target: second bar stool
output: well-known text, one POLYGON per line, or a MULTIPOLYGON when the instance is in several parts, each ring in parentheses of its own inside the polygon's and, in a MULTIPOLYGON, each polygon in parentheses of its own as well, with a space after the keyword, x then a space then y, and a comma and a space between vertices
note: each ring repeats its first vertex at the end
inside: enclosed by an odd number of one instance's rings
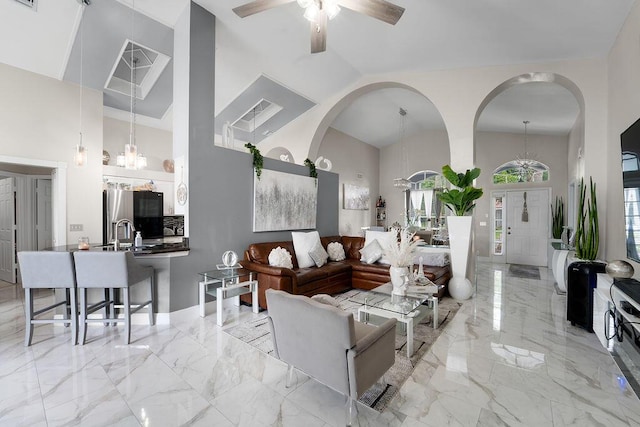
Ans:
POLYGON ((130 344, 131 315, 144 307, 148 307, 150 325, 154 324, 153 304, 154 300, 154 267, 140 265, 130 252, 79 252, 74 252, 77 285, 80 299, 79 340, 82 345, 86 341, 87 324, 93 322, 97 323, 120 322, 125 322, 125 343, 130 344), (115 308, 114 292, 109 292, 111 299, 87 306, 87 290, 91 288, 121 290, 124 313, 124 318, 118 318, 115 308), (143 302, 135 303, 130 302, 130 288, 145 281, 149 281, 149 299, 143 302), (112 307, 110 319, 89 319, 88 315, 106 305, 112 307))

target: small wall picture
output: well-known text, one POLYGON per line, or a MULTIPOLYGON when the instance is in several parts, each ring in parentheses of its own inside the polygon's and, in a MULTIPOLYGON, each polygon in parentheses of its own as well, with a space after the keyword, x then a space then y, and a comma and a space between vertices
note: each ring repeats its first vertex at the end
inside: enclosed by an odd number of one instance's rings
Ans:
POLYGON ((363 187, 344 183, 344 209, 353 210, 369 210, 370 200, 369 187, 363 187))

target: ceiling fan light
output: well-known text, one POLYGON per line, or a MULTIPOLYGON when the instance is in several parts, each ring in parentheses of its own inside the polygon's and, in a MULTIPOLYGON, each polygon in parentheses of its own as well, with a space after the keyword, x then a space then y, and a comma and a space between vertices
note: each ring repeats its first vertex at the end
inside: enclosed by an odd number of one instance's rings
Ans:
POLYGON ((340 8, 336 2, 328 2, 328 1, 323 4, 324 9, 327 14, 328 19, 331 20, 337 16, 341 9, 340 8))
POLYGON ((314 23, 320 11, 319 7, 314 2, 306 8, 303 16, 309 21, 314 23))
POLYGON ((301 7, 305 9, 313 3, 314 3, 314 0, 297 0, 298 5, 301 7))

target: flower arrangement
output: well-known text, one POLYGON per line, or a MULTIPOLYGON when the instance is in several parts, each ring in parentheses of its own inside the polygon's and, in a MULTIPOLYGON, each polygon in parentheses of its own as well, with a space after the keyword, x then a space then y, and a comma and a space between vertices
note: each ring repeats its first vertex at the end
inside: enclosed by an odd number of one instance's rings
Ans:
POLYGON ((414 240, 413 238, 415 233, 410 231, 408 228, 394 228, 391 229, 399 235, 399 240, 395 241, 386 248, 384 248, 385 256, 393 267, 408 267, 414 265, 414 251, 421 241, 420 239, 414 240))

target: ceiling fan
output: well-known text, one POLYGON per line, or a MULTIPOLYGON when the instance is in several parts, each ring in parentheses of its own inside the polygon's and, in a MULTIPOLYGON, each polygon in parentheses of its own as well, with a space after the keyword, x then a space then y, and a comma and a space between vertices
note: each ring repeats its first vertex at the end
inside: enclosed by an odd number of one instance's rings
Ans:
POLYGON ((401 17, 405 9, 385 0, 255 0, 232 9, 236 14, 242 18, 285 4, 297 1, 299 5, 305 9, 304 17, 310 21, 311 39, 311 53, 317 53, 326 51, 327 24, 328 20, 336 16, 340 10, 340 6, 361 13, 390 24, 395 25, 401 17))

